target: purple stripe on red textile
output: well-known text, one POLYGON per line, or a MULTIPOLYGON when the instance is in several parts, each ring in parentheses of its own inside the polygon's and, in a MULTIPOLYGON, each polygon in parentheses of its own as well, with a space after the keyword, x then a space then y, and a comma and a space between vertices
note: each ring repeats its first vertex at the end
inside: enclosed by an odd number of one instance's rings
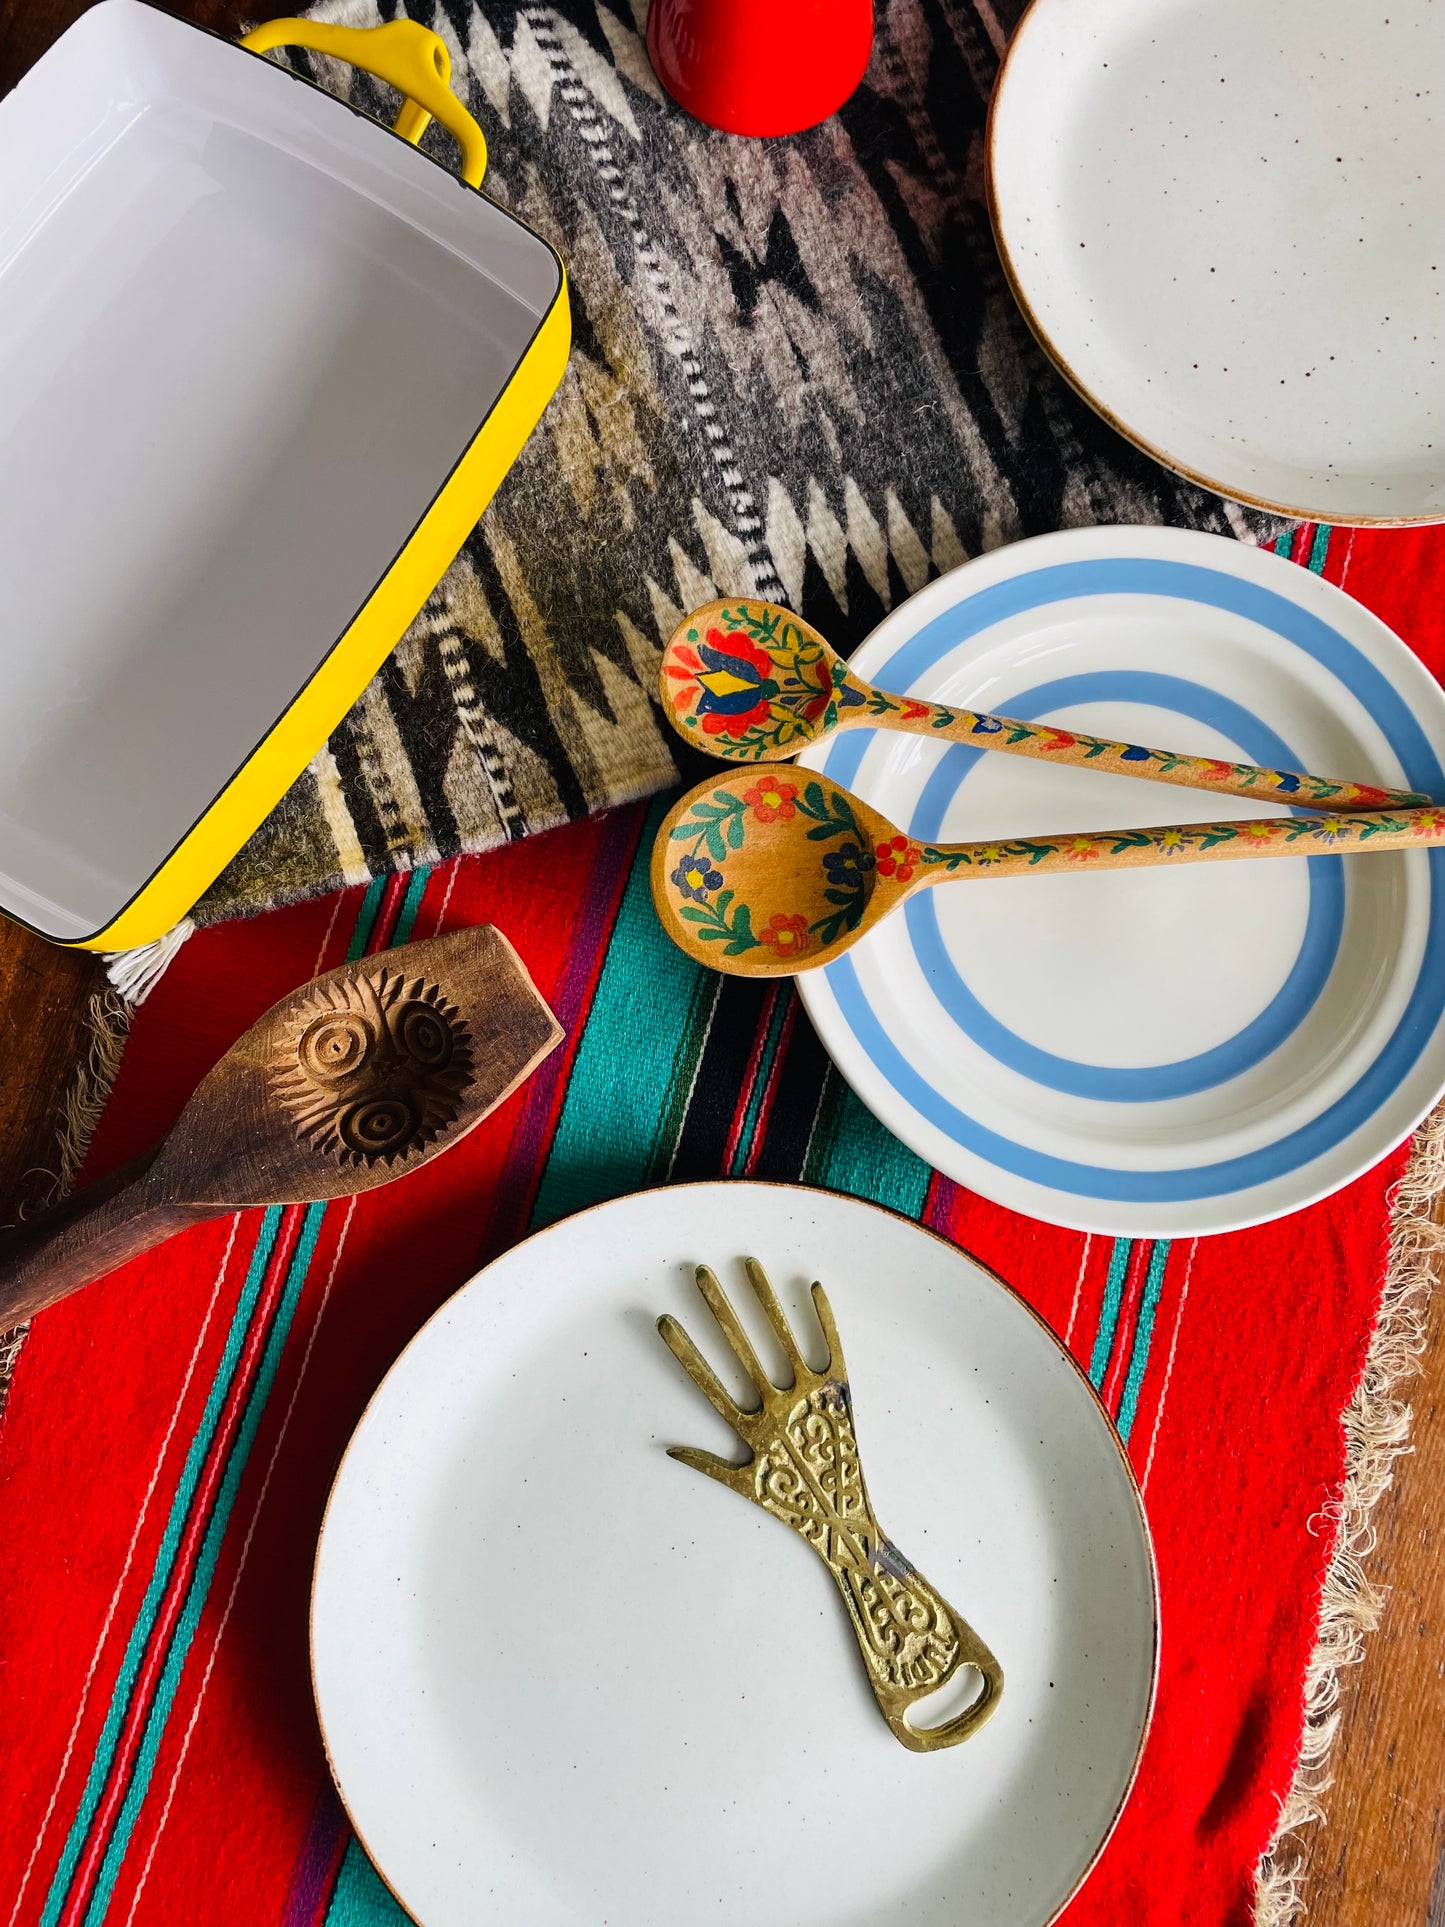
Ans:
POLYGON ((552 1007, 568 1042, 546 1059, 529 1080, 479 1250, 478 1263, 488 1262, 526 1232, 552 1134, 559 1092, 569 1070, 582 1031, 645 818, 642 810, 630 809, 610 813, 561 979, 553 996, 552 1007))
POLYGON ((932 1177, 921 1220, 929 1229, 949 1235, 962 1189, 955 1181, 935 1170, 932 1177))
POLYGON ((348 1836, 346 1816, 334 1788, 328 1783, 323 1789, 314 1808, 292 1878, 291 1885, 281 1919, 281 1927, 317 1927, 328 1906, 348 1836))

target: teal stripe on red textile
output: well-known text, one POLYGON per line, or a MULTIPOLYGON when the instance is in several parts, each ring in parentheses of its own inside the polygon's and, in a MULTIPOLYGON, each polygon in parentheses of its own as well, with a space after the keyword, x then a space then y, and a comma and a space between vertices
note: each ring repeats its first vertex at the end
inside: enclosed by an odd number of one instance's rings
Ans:
POLYGON ((327 1205, 318 1203, 308 1206, 260 1363, 225 1470, 156 1691, 127 1792, 110 1839, 85 1918, 86 1927, 97 1927, 103 1921, 139 1809, 148 1791, 160 1743, 208 1593, 239 1485, 247 1464, 310 1267, 327 1205))
POLYGON ((1275 553, 1286 559, 1293 559, 1317 574, 1323 573, 1333 529, 1331 525, 1321 523, 1314 525, 1306 547, 1303 539, 1309 523, 1285 529, 1276 539, 1272 546, 1275 553))
POLYGON ((803 1170, 803 1181, 879 1203, 916 1219, 922 1214, 931 1181, 931 1168, 909 1150, 870 1113, 836 1071, 829 1071, 803 1170))
POLYGON ((1139 1398, 1150 1354, 1153 1333, 1171 1246, 1168 1240, 1154 1241, 1150 1256, 1136 1323, 1127 1373, 1119 1404, 1117 1427, 1122 1439, 1127 1443, 1136 1416, 1139 1398))
POLYGON ((533 1229, 601 1201, 664 1179, 680 1121, 673 1094, 689 1088, 717 991, 717 977, 694 964, 663 934, 651 901, 649 878, 650 850, 668 799, 649 809, 532 1212, 533 1229))
POLYGON ((1114 1342, 1134 1241, 1126 1238, 1115 1238, 1113 1246, 1089 1368, 1089 1377, 1096 1391, 1102 1390, 1114 1342))
POLYGON ((274 1206, 263 1215, 245 1280, 235 1308, 223 1353, 182 1469, 150 1579, 129 1638, 87 1780, 41 1914, 41 1927, 53 1927, 61 1913, 74 1872, 106 1783, 148 1642, 172 1575, 194 1497, 237 1368, 281 1222, 282 1208, 274 1206))
POLYGON ((429 867, 419 867, 411 874, 391 937, 390 947, 400 946, 409 942, 431 873, 429 867))
POLYGON ((412 1927, 411 1920, 379 1878, 367 1856, 354 1836, 348 1842, 331 1900, 325 1916, 325 1927, 412 1927))
POLYGON ((569 930, 566 960, 552 987, 550 1002, 569 1042, 546 1060, 529 1079, 504 1163, 479 1220, 478 1263, 484 1265, 527 1233, 563 1099, 571 1079, 575 1053, 585 1034, 607 949, 638 845, 643 811, 627 810, 613 813, 600 837, 578 913, 569 930))
POLYGON ((345 954, 345 962, 355 961, 364 954, 389 881, 387 876, 372 878, 367 888, 358 911, 357 921, 345 954))
POLYGON ((796 993, 790 983, 784 982, 776 987, 760 1041, 744 1108, 726 1175, 737 1178, 745 1171, 775 1063, 781 1037, 786 1026, 796 993))

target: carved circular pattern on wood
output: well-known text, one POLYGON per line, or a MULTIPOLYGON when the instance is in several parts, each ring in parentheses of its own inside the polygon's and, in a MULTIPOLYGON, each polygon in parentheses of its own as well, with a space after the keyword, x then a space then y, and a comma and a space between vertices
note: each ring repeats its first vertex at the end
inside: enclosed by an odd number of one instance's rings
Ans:
POLYGON ((315 987, 297 1000, 276 1074, 276 1090, 303 1141, 335 1154, 342 1164, 396 1163, 437 1138, 458 1116, 460 1096, 474 1080, 471 1037, 462 1016, 437 985, 386 968, 315 987))

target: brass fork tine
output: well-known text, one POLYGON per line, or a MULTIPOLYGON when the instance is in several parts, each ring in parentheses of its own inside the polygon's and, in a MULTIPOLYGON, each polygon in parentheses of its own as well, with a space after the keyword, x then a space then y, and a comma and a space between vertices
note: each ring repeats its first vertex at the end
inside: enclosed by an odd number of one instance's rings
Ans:
POLYGON ((696 1272, 697 1285, 730 1346, 758 1394, 760 1402, 766 1402, 769 1392, 775 1389, 763 1368, 748 1336, 713 1272, 705 1265, 698 1265, 696 1272))
POLYGON ((760 1262, 750 1257, 744 1260, 744 1267, 754 1294, 780 1344, 793 1373, 795 1382, 808 1368, 785 1314, 760 1262))
POLYGON ((814 1282, 811 1289, 812 1300, 822 1329, 829 1356, 828 1370, 834 1378, 846 1378, 846 1367, 839 1337, 831 1306, 821 1282, 814 1282))
POLYGON ((720 1416, 736 1429, 745 1414, 727 1391, 682 1326, 668 1313, 657 1318, 657 1329, 680 1364, 720 1416))

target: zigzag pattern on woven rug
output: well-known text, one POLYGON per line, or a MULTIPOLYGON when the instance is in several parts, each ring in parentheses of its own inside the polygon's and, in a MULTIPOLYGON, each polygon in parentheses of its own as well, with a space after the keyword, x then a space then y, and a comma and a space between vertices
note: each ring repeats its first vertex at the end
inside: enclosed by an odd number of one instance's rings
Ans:
MULTIPOLYGON (((986 102, 1018 0, 880 0, 875 54, 859 92, 831 122, 796 138, 758 143, 710 132, 666 102, 645 54, 643 0, 563 0, 561 5, 422 0, 410 10, 448 41, 455 85, 484 123, 492 151, 486 190, 549 238, 568 264, 575 334, 570 367, 551 406, 494 503, 413 628, 299 783, 217 884, 198 912, 203 922, 519 837, 667 786, 680 772, 652 696, 659 646, 681 611, 718 593, 757 592, 788 600, 846 651, 929 578, 998 543, 1066 526, 1111 521, 1164 522, 1260 539, 1279 527, 1179 482, 1122 441, 1075 396, 1038 350, 1004 285, 981 193, 986 102)), ((395 101, 376 82, 331 59, 296 56, 318 83, 382 115, 395 101)), ((396 16, 401 0, 327 0, 317 13, 362 26, 396 16)), ((450 165, 448 137, 430 129, 424 144, 450 165)))

